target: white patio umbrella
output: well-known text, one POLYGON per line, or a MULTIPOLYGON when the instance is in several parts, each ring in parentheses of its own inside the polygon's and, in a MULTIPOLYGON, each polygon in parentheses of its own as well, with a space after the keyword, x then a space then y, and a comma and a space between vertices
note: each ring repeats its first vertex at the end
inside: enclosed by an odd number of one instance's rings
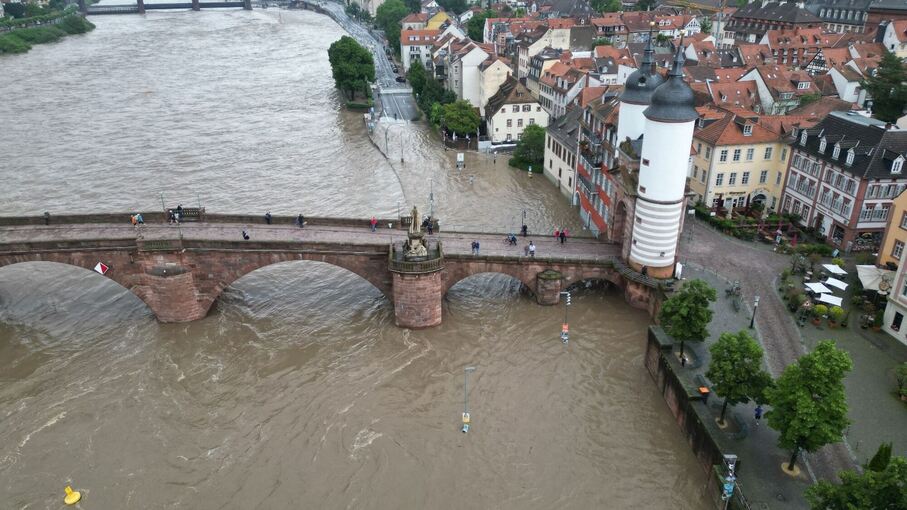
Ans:
POLYGON ((894 277, 894 271, 879 268, 872 265, 860 265, 856 266, 859 279, 865 290, 873 290, 886 292, 890 290, 894 277))
POLYGON ((827 278, 824 283, 828 285, 836 288, 841 290, 845 290, 849 285, 840 280, 833 278, 827 278))
POLYGON ((829 294, 823 294, 819 297, 818 301, 830 304, 836 306, 841 306, 842 302, 842 298, 837 297, 829 294))
POLYGON ((833 292, 833 291, 821 283, 806 283, 805 286, 811 291, 818 294, 829 294, 833 292))
POLYGON ((844 275, 848 273, 838 266, 834 264, 824 264, 821 266, 831 273, 837 275, 844 275))

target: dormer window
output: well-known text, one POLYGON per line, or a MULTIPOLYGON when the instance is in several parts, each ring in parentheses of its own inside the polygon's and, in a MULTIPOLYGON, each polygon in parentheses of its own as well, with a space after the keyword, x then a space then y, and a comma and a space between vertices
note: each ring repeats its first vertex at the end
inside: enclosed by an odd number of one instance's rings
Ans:
POLYGON ((838 159, 840 155, 840 146, 839 144, 835 144, 833 151, 833 159, 838 159))
POLYGON ((744 136, 751 136, 752 134, 752 125, 748 124, 743 126, 743 132, 744 136))
POLYGON ((851 149, 850 149, 847 154, 846 163, 847 166, 851 166, 853 163, 855 155, 855 152, 851 149))
POLYGON ((904 161, 904 156, 900 156, 893 162, 891 172, 893 174, 900 174, 902 170, 902 168, 904 161))
POLYGON ((820 142, 819 148, 819 152, 824 154, 825 151, 827 146, 827 141, 825 137, 823 137, 820 142))
POLYGON ((808 82, 798 82, 798 88, 799 90, 808 89, 810 88, 810 83, 808 82))
POLYGON ((804 147, 807 141, 807 137, 808 135, 806 130, 804 130, 800 138, 800 145, 804 147))

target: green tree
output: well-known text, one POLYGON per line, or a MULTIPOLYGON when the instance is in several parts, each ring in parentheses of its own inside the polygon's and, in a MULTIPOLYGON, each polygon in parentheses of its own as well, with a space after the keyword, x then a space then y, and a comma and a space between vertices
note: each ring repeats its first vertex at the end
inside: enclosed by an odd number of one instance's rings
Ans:
POLYGON ((712 28, 712 24, 711 20, 707 17, 704 17, 700 19, 700 27, 702 32, 707 34, 711 32, 712 28))
POLYGON ((335 85, 340 90, 349 94, 349 99, 354 101, 356 92, 361 90, 367 98, 369 94, 369 83, 375 79, 375 70, 372 55, 369 51, 349 36, 344 36, 329 47, 328 53, 335 85))
POLYGON ((520 7, 520 8, 515 9, 513 12, 513 17, 520 18, 524 17, 528 14, 527 13, 525 8, 520 7))
POLYGON ((5 15, 14 18, 22 18, 26 17, 26 4, 18 2, 11 2, 9 3, 4 3, 4 9, 5 15))
POLYGON ((793 471, 800 449, 813 452, 825 445, 841 440, 843 431, 849 424, 843 378, 852 368, 852 361, 847 353, 837 349, 831 340, 820 341, 814 351, 801 357, 794 363, 786 367, 774 386, 767 391, 767 396, 772 408, 766 415, 769 425, 780 433, 778 443, 780 447, 793 451, 787 468, 793 471))
POLYGON ((880 120, 893 123, 902 116, 907 102, 907 71, 898 57, 886 50, 881 60, 874 76, 869 76, 861 82, 861 86, 867 91, 873 102, 872 110, 873 116, 880 120))
POLYGON ((357 3, 352 3, 346 7, 345 11, 347 15, 353 18, 358 18, 361 12, 361 8, 357 3))
POLYGON ((737 333, 726 332, 721 334, 717 342, 710 347, 711 358, 706 376, 713 384, 715 394, 724 399, 719 422, 724 422, 728 405, 736 405, 760 398, 772 379, 762 368, 763 350, 754 338, 745 330, 737 333))
POLYGON ((467 22, 467 34, 472 41, 483 42, 485 21, 489 18, 494 18, 498 14, 488 8, 484 11, 473 15, 467 22))
POLYGON ((617 12, 622 10, 621 0, 591 0, 591 7, 597 12, 617 12))
POLYGON ((603 37, 598 37, 593 40, 592 47, 594 48, 600 46, 608 46, 612 45, 611 41, 607 38, 603 37))
POLYGON ((907 395, 907 362, 904 362, 895 368, 895 378, 897 383, 898 389, 898 396, 902 396, 907 395))
POLYGON ((410 84, 414 94, 418 97, 422 93, 426 83, 427 75, 425 70, 420 61, 416 60, 411 63, 411 65, 406 76, 410 84))
POLYGON ((699 279, 694 279, 684 283, 680 290, 676 292, 664 302, 659 317, 660 321, 666 332, 676 340, 681 341, 680 356, 684 355, 684 344, 688 341, 704 341, 708 336, 707 326, 711 322, 713 314, 709 307, 709 303, 716 301, 716 291, 704 281, 699 279))
POLYGON ((421 0, 404 0, 405 5, 409 11, 409 12, 416 13, 420 12, 421 8, 421 0))
POLYGON ((883 443, 878 447, 877 451, 869 462, 863 467, 868 470, 879 472, 884 470, 890 463, 892 456, 892 443, 883 443))
POLYGON ((375 21, 376 25, 384 31, 388 42, 395 51, 399 51, 399 44, 401 28, 401 20, 408 15, 410 11, 404 3, 400 0, 388 0, 379 6, 376 12, 375 21))
POLYGON ((541 170, 543 165, 546 133, 545 129, 535 124, 531 124, 524 129, 522 136, 518 142, 513 154, 513 161, 512 166, 523 168, 533 165, 536 169, 541 170))
POLYGON ((654 0, 639 0, 636 5, 636 10, 641 11, 646 11, 650 10, 655 7, 656 1, 654 0))
POLYGON ((480 122, 480 118, 474 107, 468 102, 463 100, 459 100, 452 103, 444 105, 443 114, 443 124, 449 130, 461 135, 470 135, 474 136, 478 128, 480 122))
POLYGON ((890 459, 882 469, 867 469, 861 474, 850 470, 839 473, 840 485, 823 480, 806 490, 806 497, 812 510, 853 510, 857 509, 902 510, 907 509, 907 459, 897 456, 890 459))
POLYGON ((468 7, 465 0, 437 0, 439 4, 445 11, 454 13, 454 14, 458 15, 465 11, 468 7))

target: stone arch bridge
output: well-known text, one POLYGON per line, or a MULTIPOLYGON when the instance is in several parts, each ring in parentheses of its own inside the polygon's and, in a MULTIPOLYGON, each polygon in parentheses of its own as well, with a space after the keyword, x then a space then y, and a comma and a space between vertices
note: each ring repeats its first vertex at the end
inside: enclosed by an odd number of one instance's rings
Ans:
POLYGON ((418 263, 406 262, 394 257, 406 239, 405 219, 382 220, 376 232, 371 232, 367 219, 308 218, 305 228, 299 228, 290 217, 274 217, 269 225, 260 217, 236 215, 204 215, 196 222, 169 225, 160 213, 143 213, 146 225, 135 227, 129 223, 129 213, 38 217, 0 217, 0 267, 23 262, 50 261, 92 270, 99 261, 109 267, 105 276, 139 296, 161 322, 185 322, 204 318, 219 295, 237 279, 259 268, 286 261, 313 260, 341 267, 369 281, 394 304, 397 325, 404 327, 428 327, 441 324, 441 302, 448 289, 462 279, 478 273, 503 273, 518 279, 534 294, 539 305, 555 305, 568 285, 587 279, 604 279, 622 289, 629 304, 655 313, 661 291, 669 282, 647 278, 627 268, 620 260, 620 246, 588 238, 569 238, 566 244, 560 244, 549 234, 519 239, 517 247, 506 244, 502 233, 441 232, 429 237, 429 242, 443 248, 438 259, 418 263), (526 257, 523 249, 530 239, 537 245, 537 257, 526 257), (471 242, 480 241, 480 255, 471 254, 471 242), (242 239, 243 230, 249 234, 249 240, 242 239))

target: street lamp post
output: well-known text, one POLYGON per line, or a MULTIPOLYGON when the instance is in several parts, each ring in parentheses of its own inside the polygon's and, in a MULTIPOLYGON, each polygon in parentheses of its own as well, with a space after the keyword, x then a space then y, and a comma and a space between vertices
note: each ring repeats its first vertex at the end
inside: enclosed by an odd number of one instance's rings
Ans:
POLYGON ((560 337, 563 343, 567 345, 569 338, 568 310, 571 303, 571 294, 568 290, 560 293, 560 295, 565 297, 565 313, 560 337))
POLYGON ((477 369, 472 366, 468 366, 464 368, 464 410, 462 416, 462 432, 466 434, 469 430, 471 419, 470 415, 468 411, 468 373, 473 372, 477 369))
POLYGON ((750 329, 754 328, 754 322, 759 302, 759 296, 755 296, 754 304, 753 307, 753 311, 750 324, 749 327, 750 329))

